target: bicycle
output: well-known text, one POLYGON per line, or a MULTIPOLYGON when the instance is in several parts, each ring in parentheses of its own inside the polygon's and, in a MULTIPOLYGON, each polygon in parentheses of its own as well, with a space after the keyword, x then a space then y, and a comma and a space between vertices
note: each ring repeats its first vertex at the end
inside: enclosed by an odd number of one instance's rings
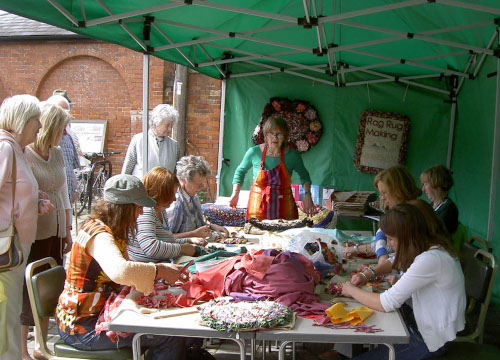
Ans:
POLYGON ((77 179, 78 183, 77 190, 78 195, 76 203, 77 211, 77 215, 81 214, 86 207, 89 212, 93 201, 102 199, 103 193, 104 185, 108 178, 112 176, 112 165, 110 161, 105 159, 108 157, 116 154, 120 154, 120 152, 105 152, 101 153, 85 153, 85 157, 91 161, 91 165, 82 169, 77 172, 77 179), (102 158, 102 160, 95 160, 98 158, 102 158), (98 174, 95 175, 96 169, 98 174))

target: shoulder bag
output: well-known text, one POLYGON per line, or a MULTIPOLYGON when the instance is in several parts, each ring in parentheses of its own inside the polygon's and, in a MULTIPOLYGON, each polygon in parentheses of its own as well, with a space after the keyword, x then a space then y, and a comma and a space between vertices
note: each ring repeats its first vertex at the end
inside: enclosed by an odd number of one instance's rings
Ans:
POLYGON ((22 264, 23 260, 23 254, 21 249, 17 232, 14 225, 14 204, 16 181, 16 156, 13 151, 12 180, 12 201, 11 220, 9 226, 5 229, 0 231, 0 272, 11 270, 22 264))

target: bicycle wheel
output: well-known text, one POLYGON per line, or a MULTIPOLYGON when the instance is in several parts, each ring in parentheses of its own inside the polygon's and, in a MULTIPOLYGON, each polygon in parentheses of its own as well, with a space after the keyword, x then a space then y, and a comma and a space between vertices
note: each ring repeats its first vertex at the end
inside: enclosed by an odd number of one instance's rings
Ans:
POLYGON ((87 188, 88 184, 87 183, 88 175, 85 175, 83 173, 80 179, 78 179, 77 193, 78 195, 76 200, 77 214, 78 216, 82 213, 84 209, 88 207, 88 193, 87 188))
POLYGON ((93 197, 92 202, 98 201, 98 200, 102 199, 103 195, 104 185, 107 179, 107 175, 106 171, 104 167, 101 167, 98 173, 94 182, 92 191, 93 197))

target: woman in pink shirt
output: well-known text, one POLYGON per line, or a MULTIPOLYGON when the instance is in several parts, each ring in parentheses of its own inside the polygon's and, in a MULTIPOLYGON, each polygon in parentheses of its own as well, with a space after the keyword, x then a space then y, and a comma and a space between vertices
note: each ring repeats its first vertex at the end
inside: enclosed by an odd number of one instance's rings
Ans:
POLYGON ((13 158, 16 158, 16 183, 14 204, 15 226, 18 233, 23 253, 24 260, 22 265, 10 271, 0 273, 0 280, 4 286, 7 297, 7 326, 9 330, 7 334, 0 334, 2 338, 8 338, 9 348, 7 352, 0 355, 0 359, 21 359, 21 349, 19 340, 20 326, 20 316, 22 304, 22 289, 24 281, 24 272, 31 245, 35 239, 38 214, 52 211, 52 206, 48 200, 39 200, 38 185, 30 168, 25 159, 23 148, 34 141, 41 126, 39 119, 40 115, 39 102, 37 98, 29 95, 17 95, 4 100, 0 108, 0 229, 4 229, 10 224, 12 205, 12 172, 13 158))

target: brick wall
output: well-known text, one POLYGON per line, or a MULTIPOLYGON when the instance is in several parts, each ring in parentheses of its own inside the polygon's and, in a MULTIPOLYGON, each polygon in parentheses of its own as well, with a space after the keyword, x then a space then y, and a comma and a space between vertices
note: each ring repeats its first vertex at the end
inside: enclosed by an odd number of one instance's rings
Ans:
MULTIPOLYGON (((107 130, 105 151, 122 152, 111 158, 115 175, 120 171, 125 153, 131 138, 135 134, 142 131, 142 54, 115 45, 89 40, 61 41, 29 42, 30 41, 0 43, 0 101, 9 96, 26 93, 37 96, 41 100, 47 99, 55 88, 66 89, 74 105, 71 111, 76 120, 107 120, 107 130)), ((220 109, 221 81, 193 72, 189 73, 188 104, 186 124, 188 141, 198 147, 201 153, 209 162, 214 174, 217 168, 218 136, 220 109)), ((161 103, 172 103, 172 90, 175 70, 173 64, 151 56, 150 67, 150 109, 161 103)), ((215 176, 209 178, 212 193, 215 194, 215 176)), ((197 154, 193 146, 187 145, 187 154, 197 154)))

